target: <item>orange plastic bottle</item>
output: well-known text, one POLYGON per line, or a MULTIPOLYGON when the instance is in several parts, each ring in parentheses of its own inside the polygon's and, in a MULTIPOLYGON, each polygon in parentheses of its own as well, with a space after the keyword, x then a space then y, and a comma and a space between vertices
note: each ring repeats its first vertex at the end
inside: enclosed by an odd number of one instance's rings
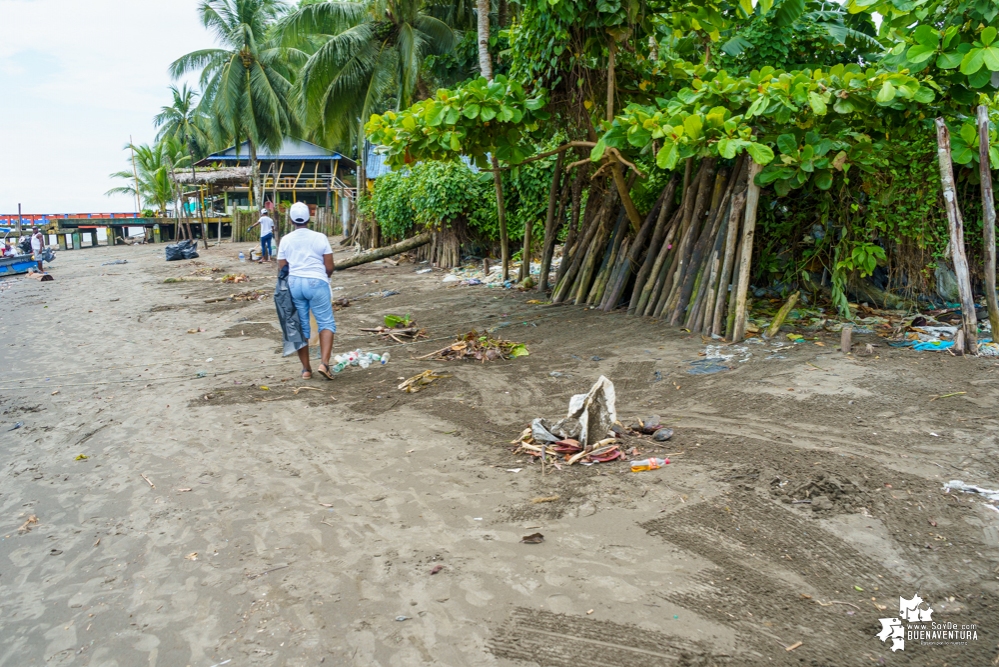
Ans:
POLYGON ((631 462, 631 468, 632 472, 636 472, 652 470, 660 468, 670 463, 669 459, 653 458, 641 460, 631 462))

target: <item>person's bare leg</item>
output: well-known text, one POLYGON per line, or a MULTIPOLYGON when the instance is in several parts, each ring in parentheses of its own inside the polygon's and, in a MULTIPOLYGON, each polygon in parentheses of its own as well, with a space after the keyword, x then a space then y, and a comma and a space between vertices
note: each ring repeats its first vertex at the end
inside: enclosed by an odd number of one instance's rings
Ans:
POLYGON ((308 372, 311 378, 312 371, 311 367, 309 351, 309 346, 307 345, 297 351, 302 366, 303 372, 308 372))
POLYGON ((334 335, 332 331, 323 329, 319 332, 321 353, 321 361, 328 369, 332 350, 334 338, 334 335))

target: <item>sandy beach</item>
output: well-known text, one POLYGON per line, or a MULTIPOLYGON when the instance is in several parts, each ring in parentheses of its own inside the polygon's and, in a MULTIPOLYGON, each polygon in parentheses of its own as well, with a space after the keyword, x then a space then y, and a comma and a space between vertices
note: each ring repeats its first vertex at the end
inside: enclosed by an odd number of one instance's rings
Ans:
POLYGON ((275 267, 238 262, 236 255, 251 244, 222 244, 193 261, 166 263, 162 244, 60 252, 47 284, 21 278, 0 287, 0 666, 131 666, 479 665, 564 667, 674 665, 989 665, 999 651, 999 514, 977 495, 942 490, 950 479, 999 489, 998 362, 892 349, 875 336, 857 336, 859 352, 848 357, 835 351, 838 334, 820 333, 818 343, 741 346, 727 372, 690 375, 706 341, 653 320, 536 302, 538 293, 442 283, 443 271, 417 275, 414 264, 375 263, 334 274, 335 295, 352 301, 337 313, 336 349, 391 350, 389 365, 347 369, 333 381, 300 379, 297 358, 283 358, 272 298, 275 267), (535 417, 563 417, 570 397, 587 390, 601 374, 615 382, 621 422, 657 414, 676 431, 669 443, 644 442, 634 457, 671 455, 664 469, 632 474, 626 461, 545 470, 510 444, 535 417), (978 639, 963 645, 928 646, 912 640, 899 652, 877 638, 879 618, 898 616, 898 598, 921 595, 938 623, 976 624, 978 639), (470 329, 485 329, 528 346, 531 356, 487 363, 416 360, 470 329), (411 314, 428 338, 404 347, 358 330, 379 325, 388 313, 411 314), (416 394, 400 392, 398 383, 429 368, 452 374, 416 394), (162 282, 168 277, 249 273, 250 283, 162 282), (267 295, 258 301, 228 301, 225 297, 251 289, 267 295), (520 538, 539 531, 545 541, 526 545, 520 538), (795 491, 819 488, 806 503, 795 491))

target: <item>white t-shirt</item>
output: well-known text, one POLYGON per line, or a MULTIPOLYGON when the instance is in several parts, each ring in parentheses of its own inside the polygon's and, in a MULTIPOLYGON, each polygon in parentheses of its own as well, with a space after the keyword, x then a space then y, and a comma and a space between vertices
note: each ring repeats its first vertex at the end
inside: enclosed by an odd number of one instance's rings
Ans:
POLYGON ((268 216, 264 215, 259 219, 260 233, 261 237, 265 236, 273 232, 274 224, 273 220, 268 216))
POLYGON ((332 253, 332 248, 326 235, 301 227, 281 237, 277 256, 278 260, 287 260, 289 267, 289 275, 297 277, 322 279, 328 281, 323 256, 332 253))

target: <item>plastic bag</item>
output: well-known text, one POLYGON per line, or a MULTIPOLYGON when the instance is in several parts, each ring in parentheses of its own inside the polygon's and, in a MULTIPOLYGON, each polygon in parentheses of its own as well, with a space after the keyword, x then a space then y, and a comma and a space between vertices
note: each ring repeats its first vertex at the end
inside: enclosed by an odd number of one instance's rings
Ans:
POLYGON ((166 261, 175 261, 185 259, 193 259, 198 257, 196 242, 190 239, 186 239, 176 244, 170 244, 165 249, 166 261))

